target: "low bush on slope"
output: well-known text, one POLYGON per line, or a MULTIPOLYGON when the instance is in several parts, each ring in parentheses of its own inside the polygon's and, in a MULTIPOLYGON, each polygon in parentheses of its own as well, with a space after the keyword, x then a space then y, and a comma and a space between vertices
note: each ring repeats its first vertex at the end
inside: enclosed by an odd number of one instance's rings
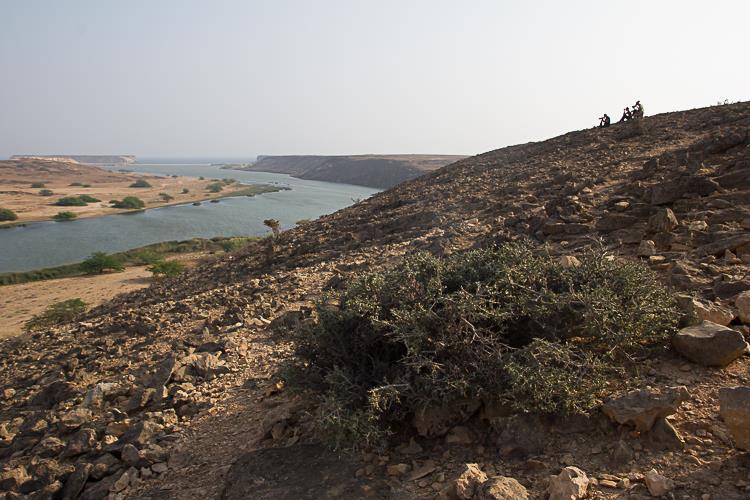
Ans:
POLYGON ((584 412, 595 406, 607 378, 631 353, 647 344, 663 341, 675 328, 678 314, 672 299, 650 271, 637 263, 614 262, 594 253, 582 257, 579 267, 565 267, 554 257, 524 244, 515 243, 454 255, 443 260, 425 253, 409 257, 393 270, 365 274, 352 281, 341 295, 339 306, 319 306, 319 324, 297 333, 299 363, 290 382, 318 389, 322 395, 320 418, 322 429, 337 446, 366 446, 378 443, 393 425, 404 422, 423 409, 471 400, 500 401, 520 411, 568 414, 584 412))

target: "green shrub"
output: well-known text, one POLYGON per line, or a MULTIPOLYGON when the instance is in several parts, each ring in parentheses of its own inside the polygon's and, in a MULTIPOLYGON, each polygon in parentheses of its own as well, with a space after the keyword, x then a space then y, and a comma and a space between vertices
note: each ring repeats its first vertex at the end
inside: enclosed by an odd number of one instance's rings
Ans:
POLYGON ((56 214, 53 218, 58 221, 67 221, 75 219, 77 216, 77 214, 73 212, 69 211, 61 211, 56 214))
POLYGON ((200 176, 199 179, 200 180, 205 180, 205 177, 204 176, 200 176))
POLYGON ((70 196, 64 197, 59 199, 54 205, 61 206, 86 206, 87 202, 77 196, 70 196))
POLYGON ((32 182, 31 184, 31 188, 37 189, 46 187, 44 182, 32 182))
POLYGON ((371 442, 377 435, 373 423, 384 436, 393 425, 405 422, 419 410, 471 400, 498 400, 523 412, 565 414, 585 412, 595 406, 607 379, 624 366, 630 354, 649 344, 663 341, 673 332, 679 315, 673 300, 650 270, 637 263, 615 262, 593 253, 582 256, 580 267, 565 267, 546 252, 518 242, 454 255, 442 260, 425 253, 409 257, 394 269, 357 276, 339 296, 339 306, 318 306, 319 324, 296 332, 298 362, 290 377, 290 384, 320 390, 322 404, 319 421, 322 432, 338 445, 347 440, 349 446, 371 442))
POLYGON ((150 183, 144 179, 139 179, 132 184, 128 187, 135 188, 148 188, 152 187, 150 183))
POLYGON ((81 263, 81 269, 88 274, 102 274, 105 270, 122 271, 124 268, 121 259, 113 255, 108 255, 103 252, 94 252, 91 256, 81 263))
POLYGON ((189 189, 185 188, 182 189, 182 194, 187 194, 189 193, 189 189))
POLYGON ((78 198, 86 203, 94 203, 102 201, 91 196, 86 194, 81 194, 83 195, 78 195, 78 198))
POLYGON ((81 184, 81 187, 87 188, 91 187, 91 184, 81 184))
POLYGON ((167 193, 162 193, 158 193, 162 200, 166 201, 170 201, 174 199, 175 198, 167 193))
POLYGON ((114 208, 123 209, 141 209, 145 207, 145 203, 140 199, 133 196, 129 196, 120 201, 116 199, 112 201, 114 208))
POLYGON ((5 208, 0 208, 0 221, 12 221, 17 220, 17 216, 15 212, 9 209, 5 208))
POLYGON ((41 196, 51 196, 54 194, 52 190, 46 189, 41 189, 38 194, 41 196))
POLYGON ((164 260, 158 260, 148 267, 147 270, 157 276, 174 277, 182 273, 185 269, 185 265, 178 261, 172 260, 168 261, 164 260))
POLYGON ((84 185, 80 182, 73 182, 68 186, 75 187, 81 187, 84 185))
POLYGON ((25 329, 28 331, 40 328, 48 327, 53 325, 73 321, 86 311, 86 304, 79 298, 75 298, 52 304, 43 312, 34 316, 25 323, 25 329))
POLYGON ((232 237, 219 241, 220 245, 225 252, 230 252, 235 251, 241 249, 245 247, 250 243, 258 239, 257 237, 232 237))
POLYGON ((209 184, 208 184, 206 188, 209 192, 213 193, 217 193, 223 190, 223 185, 219 182, 214 182, 209 184))

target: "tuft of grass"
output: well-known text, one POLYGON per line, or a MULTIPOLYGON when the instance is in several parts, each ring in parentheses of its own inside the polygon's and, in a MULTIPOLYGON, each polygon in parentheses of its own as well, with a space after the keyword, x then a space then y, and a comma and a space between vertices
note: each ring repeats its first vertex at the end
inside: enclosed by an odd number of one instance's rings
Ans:
POLYGON ((175 277, 185 271, 185 265, 178 261, 172 260, 157 260, 150 265, 147 269, 150 272, 156 277, 175 277))
POLYGON ((124 209, 141 209, 145 207, 145 203, 140 199, 136 197, 132 196, 128 196, 120 200, 111 200, 110 203, 112 203, 113 208, 124 209))
POLYGON ((44 312, 34 316, 24 324, 25 331, 29 331, 47 327, 62 323, 73 321, 84 313, 87 306, 80 298, 74 298, 49 305, 44 312))
POLYGON ((60 206, 86 206, 87 202, 82 199, 78 196, 69 196, 58 199, 55 205, 60 206))
POLYGON ((54 220, 59 221, 66 221, 73 220, 77 218, 77 214, 73 212, 69 211, 61 211, 56 214, 53 218, 54 220))
POLYGON ((51 196, 55 193, 52 190, 48 189, 41 189, 38 194, 41 196, 51 196))
POLYGON ((593 252, 580 256, 581 267, 565 267, 546 251, 524 243, 510 243, 440 258, 424 253, 406 258, 393 269, 359 275, 344 290, 318 307, 319 323, 296 331, 297 361, 290 374, 290 384, 318 391, 321 401, 320 428, 335 446, 360 447, 383 437, 422 410, 472 400, 494 400, 513 406, 517 411, 562 414, 584 413, 597 405, 606 381, 626 365, 631 355, 648 345, 665 341, 674 330, 679 316, 674 300, 650 270, 638 263, 617 262, 593 252))
POLYGON ((18 219, 17 215, 13 210, 6 208, 0 208, 0 221, 13 221, 18 219))
POLYGON ((150 183, 144 179, 138 179, 129 186, 131 188, 148 188, 152 187, 150 183))

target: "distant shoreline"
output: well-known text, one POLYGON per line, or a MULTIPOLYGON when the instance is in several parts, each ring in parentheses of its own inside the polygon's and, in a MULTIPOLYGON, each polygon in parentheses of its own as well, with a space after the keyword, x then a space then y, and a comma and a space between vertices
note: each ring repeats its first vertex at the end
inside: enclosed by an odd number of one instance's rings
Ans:
POLYGON ((12 160, 0 162, 0 207, 12 210, 17 216, 17 220, 0 222, 0 228, 23 226, 29 223, 52 221, 59 212, 73 212, 76 220, 128 213, 163 207, 206 202, 229 197, 248 196, 283 190, 288 188, 263 184, 241 184, 236 181, 185 176, 167 176, 134 172, 125 173, 93 166, 52 160, 37 159, 33 160, 12 160), (118 209, 111 206, 110 200, 120 200, 129 196, 137 197, 146 204, 142 209, 118 209), (60 206, 55 203, 64 197, 78 197, 86 195, 97 200, 78 206, 60 206), (137 181, 145 181, 146 187, 133 187, 137 181), (49 191, 48 195, 42 195, 41 191, 49 191))

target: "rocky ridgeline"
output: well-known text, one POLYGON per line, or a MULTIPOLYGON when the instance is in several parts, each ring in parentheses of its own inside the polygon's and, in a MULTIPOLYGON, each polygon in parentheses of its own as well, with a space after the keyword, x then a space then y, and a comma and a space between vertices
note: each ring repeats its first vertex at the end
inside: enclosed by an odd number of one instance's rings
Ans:
POLYGON ((750 104, 743 103, 647 117, 643 122, 570 133, 547 141, 514 146, 480 155, 398 186, 344 210, 282 233, 275 241, 256 242, 238 254, 210 260, 184 276, 118 298, 92 311, 81 322, 2 341, 0 365, 0 490, 9 498, 167 498, 275 498, 295 491, 331 497, 470 498, 646 498, 665 495, 677 498, 747 498, 750 492, 749 460, 740 450, 750 448, 750 365, 746 355, 750 316, 750 104), (576 265, 575 254, 591 246, 604 247, 613 258, 640 259, 677 291, 685 316, 682 330, 665 349, 639 359, 631 380, 613 380, 609 396, 594 415, 565 418, 511 414, 507 409, 474 405, 416 416, 414 430, 390 450, 341 458, 318 446, 310 424, 311 402, 286 392, 277 369, 292 350, 283 330, 316 320, 312 304, 325 298, 324 290, 340 288, 354 272, 390 265, 407 253, 424 250, 441 255, 523 237, 546 244, 568 265, 576 265))

